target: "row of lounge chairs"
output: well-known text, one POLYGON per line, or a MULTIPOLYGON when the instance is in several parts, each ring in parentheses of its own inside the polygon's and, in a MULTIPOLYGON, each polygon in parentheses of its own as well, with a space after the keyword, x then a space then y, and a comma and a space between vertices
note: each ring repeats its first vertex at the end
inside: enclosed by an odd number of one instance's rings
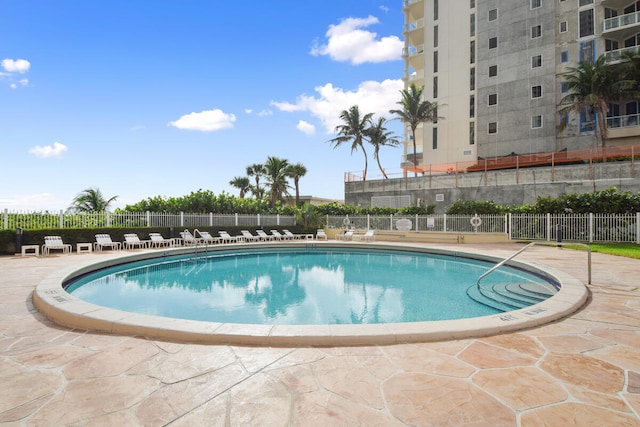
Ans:
MULTIPOLYGON (((284 229, 281 234, 278 230, 271 230, 271 235, 262 230, 256 230, 257 235, 253 235, 249 230, 241 230, 242 235, 232 236, 226 231, 218 231, 219 236, 212 236, 209 232, 196 229, 191 233, 188 229, 180 233, 180 239, 172 238, 166 239, 159 233, 149 233, 149 240, 141 240, 136 233, 125 233, 123 242, 113 241, 109 234, 95 234, 95 241, 92 246, 94 251, 100 252, 106 249, 117 251, 123 249, 129 250, 136 249, 168 247, 202 245, 247 242, 297 240, 310 240, 314 238, 313 234, 296 234, 284 229)), ((60 250, 64 254, 71 254, 72 246, 63 242, 61 236, 45 236, 45 242, 42 247, 42 255, 50 255, 52 250, 60 250)), ((326 235, 323 230, 318 230, 315 238, 327 240, 326 235)))

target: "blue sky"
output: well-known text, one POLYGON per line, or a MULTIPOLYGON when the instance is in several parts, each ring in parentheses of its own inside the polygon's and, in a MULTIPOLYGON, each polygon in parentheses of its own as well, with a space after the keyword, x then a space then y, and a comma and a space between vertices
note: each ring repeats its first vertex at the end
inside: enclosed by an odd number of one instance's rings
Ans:
MULTIPOLYGON (((239 195, 228 183, 236 176, 245 176, 246 165, 265 162, 269 155, 306 165, 308 174, 300 180, 301 195, 343 199, 345 171, 360 174, 365 164, 361 151, 350 155, 350 145, 333 149, 329 143, 341 111, 358 104, 362 111, 387 115, 401 96, 403 63, 401 59, 403 19, 400 0, 352 0, 140 1, 120 0, 70 1, 48 0, 0 0, 0 150, 3 173, 0 188, 0 210, 56 210, 68 208, 74 196, 88 187, 98 187, 106 197, 118 196, 116 208, 154 196, 180 196, 202 189, 239 195)), ((381 161, 387 172, 400 172, 401 148, 382 150, 381 161)), ((369 179, 381 176, 369 149, 369 179)), ((389 128, 399 134, 402 124, 395 120, 389 128)))

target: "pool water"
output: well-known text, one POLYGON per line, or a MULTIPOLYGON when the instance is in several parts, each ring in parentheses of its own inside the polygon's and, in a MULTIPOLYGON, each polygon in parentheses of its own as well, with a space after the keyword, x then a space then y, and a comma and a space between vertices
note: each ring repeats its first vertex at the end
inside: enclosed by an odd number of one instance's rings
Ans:
MULTIPOLYGON (((205 255, 185 255, 125 264, 92 273, 65 285, 65 289, 77 298, 102 306, 132 312, 175 318, 228 323, 263 324, 356 324, 428 321, 477 317, 494 314, 499 311, 473 301, 465 291, 494 264, 468 258, 424 253, 400 251, 321 249, 307 250, 282 248, 278 249, 211 252, 205 255)), ((501 283, 546 283, 543 278, 505 265, 483 279, 483 287, 501 283)))

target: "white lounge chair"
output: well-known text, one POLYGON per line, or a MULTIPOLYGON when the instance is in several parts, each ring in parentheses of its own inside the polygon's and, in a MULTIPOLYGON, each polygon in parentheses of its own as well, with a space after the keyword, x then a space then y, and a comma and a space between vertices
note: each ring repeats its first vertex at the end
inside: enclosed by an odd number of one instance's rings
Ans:
POLYGON ((42 246, 42 252, 43 256, 49 256, 51 250, 61 250, 63 254, 70 254, 72 249, 72 245, 64 243, 61 236, 45 236, 45 242, 42 246))
POLYGON ((94 244, 94 251, 101 251, 106 248, 114 250, 120 250, 122 246, 120 242, 116 242, 112 241, 110 234, 96 234, 95 236, 96 240, 94 244))
POLYGON ((212 236, 209 232, 205 231, 200 231, 197 229, 195 229, 193 235, 200 239, 202 243, 209 244, 213 244, 220 243, 221 238, 212 236))
POLYGON ((124 249, 147 248, 149 242, 140 240, 137 234, 133 233, 124 234, 125 241, 122 243, 124 249))
POLYGON ((173 239, 166 239, 159 233, 149 233, 150 241, 150 245, 148 245, 152 248, 157 248, 165 246, 168 247, 174 246, 175 242, 173 239))
POLYGON ((190 246, 197 245, 202 243, 201 239, 195 237, 189 230, 185 229, 184 231, 180 232, 180 235, 185 246, 190 246))
POLYGON ((245 239, 241 236, 233 236, 229 235, 229 233, 225 231, 218 231, 219 236, 220 234, 220 239, 222 243, 234 243, 243 242, 244 240, 245 239))
POLYGON ((316 240, 328 240, 328 238, 324 230, 322 229, 318 229, 316 233, 316 240))
POLYGON ((295 234, 286 229, 282 229, 285 236, 290 238, 293 239, 301 239, 299 240, 308 239, 313 239, 313 235, 311 234, 295 234))
POLYGON ((339 234, 341 233, 336 234, 336 240, 343 240, 347 241, 348 240, 352 240, 354 232, 354 230, 348 230, 343 234, 339 234))
POLYGON ((375 240, 375 230, 369 230, 364 234, 353 234, 352 239, 355 240, 371 241, 375 240))
POLYGON ((247 242, 253 242, 257 241, 262 240, 260 236, 257 236, 252 234, 247 230, 241 230, 241 233, 247 242))
POLYGON ((263 231, 265 230, 256 230, 256 232, 261 239, 267 241, 272 241, 276 239, 276 237, 275 236, 266 234, 267 233, 263 231))
POLYGON ((291 240, 291 238, 287 236, 282 235, 278 230, 273 229, 271 230, 270 230, 272 235, 274 236, 276 240, 291 240))

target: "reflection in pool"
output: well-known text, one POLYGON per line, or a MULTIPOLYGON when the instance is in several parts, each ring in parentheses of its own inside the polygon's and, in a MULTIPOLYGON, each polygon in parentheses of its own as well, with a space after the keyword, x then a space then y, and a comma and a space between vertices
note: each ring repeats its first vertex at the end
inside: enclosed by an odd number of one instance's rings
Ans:
MULTIPOLYGON (((270 324, 347 324, 408 322, 475 317, 494 314, 498 312, 474 301, 466 295, 467 288, 475 283, 478 277, 494 264, 471 259, 424 253, 397 251, 325 249, 305 250, 284 248, 267 250, 219 251, 200 256, 186 255, 126 264, 93 273, 65 285, 67 291, 81 299, 99 305, 126 311, 186 319, 231 323, 270 324)), ((502 267, 483 281, 484 286, 500 282, 516 283, 544 283, 543 279, 515 268, 502 267)))

